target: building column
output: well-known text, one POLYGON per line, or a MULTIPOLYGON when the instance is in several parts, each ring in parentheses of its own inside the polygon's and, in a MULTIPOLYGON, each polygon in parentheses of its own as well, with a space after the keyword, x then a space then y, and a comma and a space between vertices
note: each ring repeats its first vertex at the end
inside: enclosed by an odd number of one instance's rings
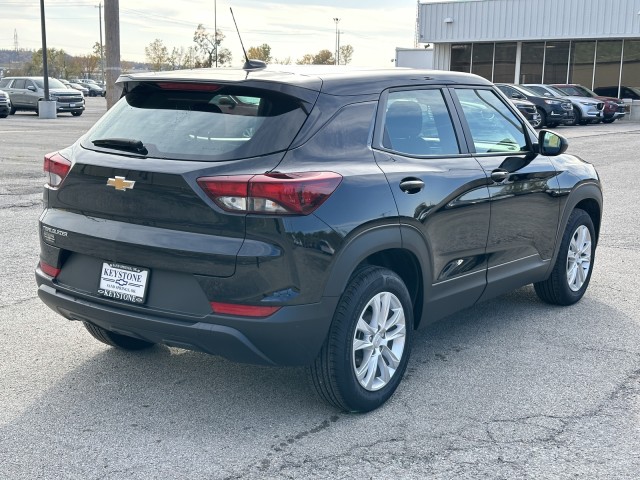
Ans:
POLYGON ((521 61, 522 57, 522 42, 517 42, 517 46, 515 64, 515 75, 514 82, 516 84, 520 84, 521 61))

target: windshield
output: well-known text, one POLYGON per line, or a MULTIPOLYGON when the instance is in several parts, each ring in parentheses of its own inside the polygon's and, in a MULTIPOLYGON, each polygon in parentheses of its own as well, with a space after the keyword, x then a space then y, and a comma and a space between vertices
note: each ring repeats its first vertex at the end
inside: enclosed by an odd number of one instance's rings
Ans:
POLYGON ((149 156, 160 158, 208 161, 227 160, 260 156, 285 150, 291 143, 307 117, 298 99, 278 92, 242 87, 213 85, 209 84, 143 83, 135 88, 119 101, 89 133, 82 143, 85 148, 94 150, 113 147, 113 139, 142 143, 149 156))
MULTIPOLYGON (((67 88, 63 83, 58 80, 53 78, 49 78, 48 80, 49 86, 50 89, 57 88, 65 89, 67 88)), ((33 79, 34 83, 36 84, 38 88, 44 88, 44 79, 33 79)))
POLYGON ((568 86, 556 87, 560 90, 566 95, 575 96, 594 97, 598 96, 595 93, 583 86, 576 85, 574 86, 568 86))

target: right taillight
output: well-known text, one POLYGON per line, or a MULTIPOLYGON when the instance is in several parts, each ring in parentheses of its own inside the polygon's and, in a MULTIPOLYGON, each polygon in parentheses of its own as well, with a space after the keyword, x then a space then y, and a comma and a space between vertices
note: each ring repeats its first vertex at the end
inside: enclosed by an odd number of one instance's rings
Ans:
POLYGON ((48 186, 55 188, 59 186, 69 173, 72 165, 70 161, 64 157, 58 152, 48 154, 44 156, 44 170, 47 175, 47 182, 48 186))
POLYGON ((197 181, 200 186, 217 205, 227 211, 241 213, 251 213, 281 215, 308 215, 318 208, 335 190, 342 180, 342 176, 333 172, 304 172, 302 173, 273 173, 258 175, 223 176, 215 177, 201 177, 197 181))

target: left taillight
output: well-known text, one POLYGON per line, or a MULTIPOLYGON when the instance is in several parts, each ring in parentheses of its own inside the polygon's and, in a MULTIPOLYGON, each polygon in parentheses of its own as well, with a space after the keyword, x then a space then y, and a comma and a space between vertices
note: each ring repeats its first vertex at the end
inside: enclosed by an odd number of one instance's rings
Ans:
POLYGON ((222 176, 214 177, 201 177, 197 179, 198 184, 217 205, 226 211, 238 213, 250 213, 278 215, 308 215, 318 208, 336 189, 341 182, 342 176, 333 172, 304 172, 302 173, 271 173, 259 175, 222 176))
POLYGON ((44 170, 47 176, 47 185, 53 188, 57 188, 67 176, 71 168, 72 163, 58 152, 46 154, 44 160, 44 170))
POLYGON ((48 264, 45 262, 41 260, 39 265, 42 272, 49 276, 54 278, 57 277, 61 270, 61 269, 48 264))

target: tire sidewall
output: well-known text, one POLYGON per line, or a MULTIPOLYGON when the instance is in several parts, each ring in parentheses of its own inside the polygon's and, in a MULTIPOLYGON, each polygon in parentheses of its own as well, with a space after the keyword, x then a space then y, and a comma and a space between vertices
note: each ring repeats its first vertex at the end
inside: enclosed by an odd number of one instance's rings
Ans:
POLYGON ((410 356, 411 343, 413 328, 413 318, 412 303, 406 287, 400 278, 392 271, 380 268, 360 273, 364 276, 364 281, 356 286, 351 295, 355 300, 347 306, 346 310, 337 309, 334 321, 337 326, 344 326, 344 333, 334 346, 334 351, 336 364, 335 375, 335 381, 346 405, 354 411, 369 411, 378 407, 388 400, 395 391, 402 379, 410 356), (400 302, 404 311, 406 326, 405 344, 399 367, 386 385, 377 391, 369 391, 361 386, 355 374, 352 359, 353 341, 358 320, 365 307, 373 297, 382 292, 389 292, 395 295, 400 302))
POLYGON ((564 233, 556 267, 558 270, 560 294, 564 304, 568 305, 575 303, 581 299, 589 285, 594 266, 596 241, 594 226, 590 216, 582 210, 575 210, 570 217, 564 233), (591 238, 591 248, 590 265, 588 273, 584 283, 579 290, 573 291, 569 286, 567 274, 567 262, 570 242, 577 229, 583 225, 588 228, 591 238))

